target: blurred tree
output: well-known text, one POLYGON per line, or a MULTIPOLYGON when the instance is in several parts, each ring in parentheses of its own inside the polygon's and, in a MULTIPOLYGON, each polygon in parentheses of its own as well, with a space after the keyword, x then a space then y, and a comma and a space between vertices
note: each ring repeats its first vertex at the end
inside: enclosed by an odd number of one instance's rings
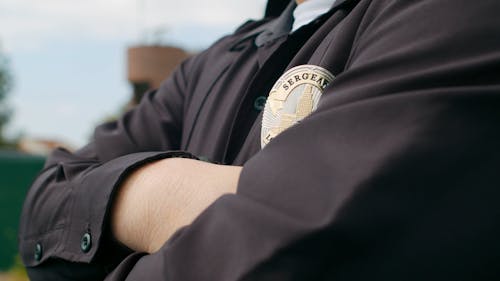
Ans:
POLYGON ((12 77, 9 70, 9 65, 7 57, 2 53, 0 51, 0 147, 12 146, 12 143, 5 139, 5 128, 10 118, 12 113, 11 109, 7 103, 6 99, 9 93, 12 88, 12 77))

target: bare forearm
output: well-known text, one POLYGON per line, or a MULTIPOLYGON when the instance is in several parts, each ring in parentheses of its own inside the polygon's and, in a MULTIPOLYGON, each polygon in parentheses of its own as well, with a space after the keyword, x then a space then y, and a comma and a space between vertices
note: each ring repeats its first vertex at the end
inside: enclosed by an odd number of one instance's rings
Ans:
POLYGON ((117 239, 135 251, 153 252, 158 250, 171 235, 181 227, 190 224, 202 211, 224 193, 235 193, 241 167, 217 165, 189 159, 172 158, 159 161, 143 167, 131 174, 121 186, 114 205, 111 221, 113 233, 117 239))

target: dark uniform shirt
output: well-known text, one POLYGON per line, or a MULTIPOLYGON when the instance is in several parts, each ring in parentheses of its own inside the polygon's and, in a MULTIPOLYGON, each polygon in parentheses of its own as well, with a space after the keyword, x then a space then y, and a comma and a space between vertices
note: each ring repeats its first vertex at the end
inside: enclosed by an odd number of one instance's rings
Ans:
POLYGON ((292 3, 280 18, 247 23, 232 35, 221 39, 206 51, 184 62, 160 88, 146 95, 140 105, 117 121, 97 127, 93 142, 77 152, 55 151, 28 193, 22 214, 20 234, 20 253, 33 280, 132 280, 447 280, 498 280, 500 276, 500 220, 498 167, 500 163, 500 29, 500 1, 440 0, 418 1, 362 0, 338 1, 329 12, 290 35, 292 3), (222 196, 202 213, 193 223, 177 232, 160 251, 150 255, 132 253, 114 241, 109 233, 109 212, 115 189, 131 170, 145 163, 168 157, 195 157, 227 164, 244 165, 236 194, 222 196), (288 69, 303 64, 322 66, 337 77, 326 89, 316 111, 275 138, 261 151, 260 136, 263 101, 278 78, 288 69))

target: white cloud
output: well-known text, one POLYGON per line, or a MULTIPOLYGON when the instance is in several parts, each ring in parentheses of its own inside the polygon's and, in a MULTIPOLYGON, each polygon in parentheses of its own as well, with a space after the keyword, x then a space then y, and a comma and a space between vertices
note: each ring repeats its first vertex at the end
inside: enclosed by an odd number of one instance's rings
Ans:
POLYGON ((8 50, 28 50, 41 47, 56 38, 73 38, 82 37, 103 40, 116 39, 133 41, 137 39, 139 34, 147 30, 162 28, 169 30, 175 30, 176 26, 188 25, 219 26, 235 26, 248 17, 261 17, 266 0, 223 0, 211 1, 189 0, 178 1, 166 0, 93 0, 80 1, 72 0, 1 0, 0 5, 0 38, 8 50))

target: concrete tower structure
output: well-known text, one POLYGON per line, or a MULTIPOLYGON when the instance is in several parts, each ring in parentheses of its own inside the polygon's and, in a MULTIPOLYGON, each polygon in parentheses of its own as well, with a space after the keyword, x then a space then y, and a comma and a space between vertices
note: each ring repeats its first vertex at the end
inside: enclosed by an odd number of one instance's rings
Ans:
POLYGON ((129 48, 127 52, 128 70, 128 80, 132 85, 134 90, 132 103, 138 103, 145 91, 159 87, 162 81, 170 75, 177 65, 189 56, 187 52, 179 48, 168 46, 135 46, 129 48))

